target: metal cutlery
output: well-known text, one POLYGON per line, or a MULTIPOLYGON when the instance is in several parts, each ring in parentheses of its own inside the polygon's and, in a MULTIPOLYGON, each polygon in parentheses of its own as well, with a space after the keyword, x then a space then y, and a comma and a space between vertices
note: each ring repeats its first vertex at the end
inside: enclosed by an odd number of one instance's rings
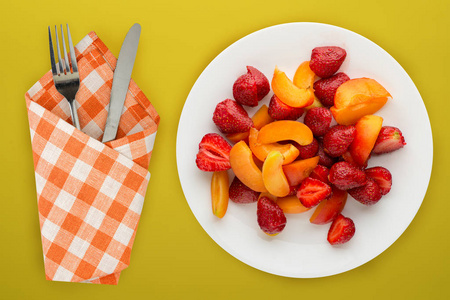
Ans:
POLYGON ((53 78, 56 89, 66 98, 70 105, 70 107, 73 125, 78 129, 80 128, 77 112, 75 96, 79 89, 80 81, 75 53, 68 24, 67 25, 67 33, 70 57, 69 60, 66 48, 66 44, 64 36, 63 26, 61 24, 61 30, 62 42, 64 54, 64 58, 61 57, 60 44, 57 27, 55 25, 56 45, 57 47, 58 63, 55 62, 54 47, 52 42, 52 38, 50 26, 48 28, 49 37, 50 55, 53 78))

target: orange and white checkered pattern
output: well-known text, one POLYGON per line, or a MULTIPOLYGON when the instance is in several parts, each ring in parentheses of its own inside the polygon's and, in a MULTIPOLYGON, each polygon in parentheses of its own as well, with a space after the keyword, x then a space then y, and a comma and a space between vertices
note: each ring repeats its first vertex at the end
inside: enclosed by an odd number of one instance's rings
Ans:
POLYGON ((80 88, 76 97, 81 131, 72 126, 68 101, 55 89, 51 72, 46 73, 25 95, 28 112, 34 162, 37 196, 46 278, 50 280, 107 284, 117 284, 120 272, 129 265, 131 251, 143 205, 150 174, 148 168, 159 121, 157 112, 136 84, 131 80, 119 126, 117 139, 104 144, 101 141, 106 120, 116 59, 94 32, 91 32, 75 47, 80 75, 80 88))

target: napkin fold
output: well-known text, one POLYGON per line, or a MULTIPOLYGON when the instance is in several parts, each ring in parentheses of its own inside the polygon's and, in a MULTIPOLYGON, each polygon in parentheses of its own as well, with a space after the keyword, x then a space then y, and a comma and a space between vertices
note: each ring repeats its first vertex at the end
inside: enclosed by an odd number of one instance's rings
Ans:
POLYGON ((56 281, 84 282, 103 284, 117 284, 122 270, 129 266, 131 251, 142 209, 150 175, 148 168, 160 118, 155 109, 132 79, 129 85, 116 139, 104 144, 101 141, 106 121, 114 71, 117 60, 94 32, 90 32, 75 47, 80 76, 80 87, 76 97, 81 131, 72 126, 70 110, 67 100, 55 89, 51 71, 47 72, 25 95, 28 112, 34 166, 40 226, 46 279, 56 281))

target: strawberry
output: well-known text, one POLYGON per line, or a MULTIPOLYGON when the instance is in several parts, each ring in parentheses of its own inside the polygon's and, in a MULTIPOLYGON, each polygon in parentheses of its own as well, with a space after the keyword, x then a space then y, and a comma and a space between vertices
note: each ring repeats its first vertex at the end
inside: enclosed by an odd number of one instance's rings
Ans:
POLYGON ((346 190, 358 187, 365 185, 367 180, 366 176, 364 172, 353 165, 345 161, 335 163, 330 169, 330 172, 328 177, 330 182, 338 188, 342 190, 346 190))
POLYGON ((323 142, 319 139, 318 138, 319 144, 319 148, 317 154, 319 157, 319 165, 322 165, 326 167, 331 167, 336 161, 336 159, 335 158, 330 156, 324 151, 323 142))
POLYGON ((403 147, 406 143, 401 131, 398 128, 390 126, 383 126, 379 133, 372 152, 375 154, 379 154, 391 152, 399 149, 403 147))
POLYGON ((338 157, 345 153, 350 145, 354 139, 356 134, 356 128, 352 125, 334 125, 324 136, 323 141, 324 149, 330 156, 334 157, 338 157))
POLYGON ((296 195, 298 190, 300 186, 301 185, 296 185, 298 186, 290 186, 290 191, 288 195, 286 196, 292 196, 296 195))
POLYGON ((304 120, 304 124, 307 125, 315 136, 321 136, 325 134, 329 130, 332 119, 332 115, 330 110, 326 108, 322 107, 315 107, 309 110, 308 110, 305 116, 304 120))
POLYGON ((295 144, 295 145, 299 151, 299 158, 304 159, 310 158, 316 156, 317 153, 319 149, 319 144, 317 140, 318 139, 313 138, 313 140, 310 144, 306 145, 303 146, 296 143, 295 144))
POLYGON ((242 105, 245 105, 253 107, 258 105, 258 101, 262 99, 269 93, 270 89, 270 85, 268 80, 265 75, 255 68, 247 65, 247 73, 238 77, 233 86, 233 95, 236 101, 242 105))
POLYGON ((229 199, 236 203, 252 203, 257 201, 260 193, 255 191, 244 185, 236 176, 229 187, 229 199))
POLYGON ((374 204, 376 203, 381 199, 382 195, 379 187, 375 182, 375 181, 369 178, 366 183, 365 185, 359 187, 353 188, 348 190, 348 193, 356 200, 361 203, 369 206, 374 204))
POLYGON ((268 112, 270 116, 271 117, 276 120, 296 120, 302 116, 304 111, 303 108, 297 108, 289 106, 285 104, 274 94, 271 98, 269 105, 268 112))
POLYGON ((315 82, 313 86, 315 95, 325 107, 330 107, 334 105, 334 97, 339 86, 350 79, 345 73, 341 72, 328 78, 324 78, 319 80, 315 82))
POLYGON ((330 46, 324 47, 315 47, 312 51, 310 62, 310 67, 313 72, 318 76, 322 78, 326 78, 331 76, 336 73, 342 64, 346 57, 346 51, 340 47, 330 46))
POLYGON ((320 203, 323 200, 330 196, 332 191, 329 185, 317 179, 312 178, 308 177, 302 181, 300 187, 297 192, 297 196, 302 204, 306 207, 309 208, 313 207, 320 203))
POLYGON ((267 197, 261 197, 257 203, 257 221, 260 227, 266 234, 271 235, 275 235, 279 233, 283 230, 286 225, 287 221, 285 215, 282 210, 275 202, 271 200, 267 197))
POLYGON ((317 179, 325 183, 330 185, 331 184, 328 178, 329 173, 329 169, 326 167, 322 165, 317 165, 313 170, 310 175, 310 179, 311 178, 317 179))
POLYGON ((333 245, 343 244, 347 242, 354 236, 355 232, 355 226, 353 220, 347 217, 345 217, 340 213, 334 220, 331 225, 328 234, 327 239, 330 244, 333 245))
POLYGON ((365 170, 366 176, 374 180, 377 185, 379 186, 381 194, 383 195, 387 194, 390 190, 392 185, 392 176, 390 172, 385 168, 380 166, 376 166, 376 167, 369 168, 365 170))
POLYGON ((253 122, 244 108, 239 104, 237 102, 230 99, 227 99, 217 104, 213 116, 213 121, 221 132, 227 134, 231 133, 244 132, 248 131, 253 126, 253 122))
POLYGON ((199 169, 203 171, 222 171, 230 169, 231 167, 229 160, 229 154, 231 149, 231 145, 222 137, 215 133, 209 133, 204 136, 199 144, 199 151, 196 157, 196 163, 199 169))

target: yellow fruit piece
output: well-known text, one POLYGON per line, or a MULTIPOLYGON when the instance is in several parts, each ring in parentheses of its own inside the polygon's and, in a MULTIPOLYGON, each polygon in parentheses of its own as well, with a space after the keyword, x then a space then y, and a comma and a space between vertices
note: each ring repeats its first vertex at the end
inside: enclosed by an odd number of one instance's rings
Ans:
POLYGON ((227 171, 218 171, 213 173, 211 181, 211 192, 212 208, 213 214, 217 216, 218 218, 222 218, 225 214, 227 210, 229 198, 229 180, 227 171))
POLYGON ((267 192, 262 177, 262 173, 255 163, 253 159, 253 155, 250 149, 244 141, 240 141, 233 146, 230 152, 230 161, 231 167, 233 171, 240 181, 253 190, 259 192, 267 192))
POLYGON ((282 154, 278 151, 271 151, 266 158, 263 165, 262 174, 264 184, 268 192, 273 195, 277 197, 283 197, 288 195, 290 191, 290 187, 287 180, 282 168, 284 158, 282 154))
POLYGON ((314 93, 312 89, 302 88, 297 87, 286 75, 285 73, 281 71, 276 67, 274 73, 271 85, 274 93, 282 102, 289 106, 294 107, 304 107, 308 106, 312 104, 314 100, 314 93))
POLYGON ((294 141, 301 145, 306 145, 310 144, 313 140, 313 135, 310 129, 305 124, 295 121, 283 120, 270 123, 262 127, 258 135, 258 142, 262 144, 267 144, 274 143, 279 141, 290 140, 294 141))

